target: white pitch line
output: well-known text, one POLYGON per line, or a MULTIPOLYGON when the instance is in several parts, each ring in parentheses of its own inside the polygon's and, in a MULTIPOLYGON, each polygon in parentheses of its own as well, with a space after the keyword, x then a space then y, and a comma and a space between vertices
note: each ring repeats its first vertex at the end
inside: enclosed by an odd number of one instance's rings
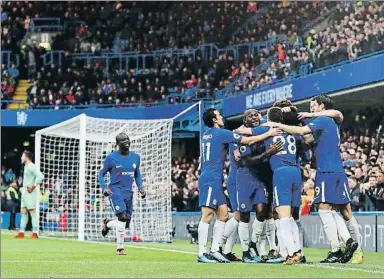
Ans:
MULTIPOLYGON (((301 265, 296 265, 300 267, 305 267, 323 269, 330 269, 344 271, 354 271, 367 273, 372 274, 383 274, 384 276, 384 270, 380 269, 379 270, 365 269, 350 267, 346 267, 333 265, 311 264, 305 264, 301 265)), ((188 251, 177 250, 173 249, 158 248, 154 247, 143 246, 125 245, 125 247, 132 248, 148 250, 160 251, 169 252, 181 253, 182 254, 197 255, 197 253, 188 251)), ((75 239, 71 239, 52 237, 42 237, 40 238, 49 239, 54 239, 68 241, 77 242, 79 241, 75 239)), ((85 241, 81 243, 86 243, 106 245, 116 245, 113 243, 109 243, 90 241, 85 241)))
MULTIPOLYGON (((21 263, 25 264, 32 263, 45 263, 50 264, 54 263, 75 264, 109 264, 112 262, 110 261, 103 261, 81 260, 63 260, 65 261, 59 260, 2 260, 1 263, 21 263)), ((129 262, 125 261, 113 261, 113 264, 121 264, 134 263, 155 264, 178 264, 182 263, 186 264, 190 264, 190 262, 170 261, 161 261, 141 261, 136 260, 136 261, 129 260, 129 262)))

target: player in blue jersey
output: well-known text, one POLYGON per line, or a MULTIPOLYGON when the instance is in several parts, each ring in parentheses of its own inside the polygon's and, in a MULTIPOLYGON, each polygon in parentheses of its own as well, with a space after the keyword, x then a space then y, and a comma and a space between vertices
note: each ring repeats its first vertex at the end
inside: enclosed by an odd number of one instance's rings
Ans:
MULTIPOLYGON (((288 249, 288 256, 285 261, 286 264, 292 264, 301 261, 301 253, 299 231, 296 223, 291 216, 291 207, 300 207, 301 191, 301 173, 298 166, 297 149, 298 142, 294 136, 286 134, 266 139, 265 141, 266 149, 278 143, 283 147, 282 151, 272 155, 269 160, 273 171, 273 182, 275 207, 279 217, 279 221, 277 222, 282 230, 289 231, 293 231, 287 236, 284 234, 279 235, 279 245, 282 246, 283 241, 288 249), (282 196, 279 203, 279 195, 283 195, 282 196)), ((283 112, 280 108, 274 107, 268 111, 268 118, 279 122, 283 121, 283 112)), ((247 134, 251 133, 256 134, 265 133, 270 128, 266 127, 258 127, 251 129, 247 129, 243 132, 247 134)), ((282 262, 276 260, 268 262, 282 262)))
MULTIPOLYGON (((289 125, 296 126, 300 125, 300 120, 298 116, 298 109, 292 103, 292 102, 286 99, 282 99, 275 102, 273 107, 278 107, 282 109, 283 113, 283 124, 289 125)), ((302 256, 300 262, 302 263, 306 263, 306 258, 304 254, 304 233, 303 228, 301 224, 300 217, 300 207, 292 207, 292 216, 296 223, 299 229, 300 244, 301 254, 302 256)), ((276 220, 277 233, 277 237, 279 242, 279 252, 286 257, 287 255, 287 249, 280 243, 284 243, 281 238, 282 238, 282 234, 280 228, 280 221, 276 220)), ((310 155, 309 151, 304 151, 299 154, 300 158, 302 162, 310 162, 310 155)), ((312 142, 313 138, 312 135, 307 135, 304 137, 306 144, 306 148, 309 147, 308 143, 312 142)))
MULTIPOLYGON (((322 221, 324 230, 331 243, 332 249, 322 263, 335 263, 340 262, 345 263, 349 261, 358 247, 358 243, 352 239, 344 222, 337 222, 331 209, 339 208, 354 238, 358 235, 358 224, 351 211, 348 184, 347 178, 343 168, 339 148, 340 141, 339 128, 335 121, 331 117, 319 116, 312 120, 305 126, 290 126, 279 123, 265 123, 271 127, 278 127, 289 133, 301 135, 312 134, 315 140, 313 150, 316 162, 315 197, 314 201, 319 207, 319 214, 322 221), (342 238, 347 239, 344 253, 341 251, 338 232, 345 234, 342 238)), ((328 96, 320 95, 315 97, 311 101, 311 111, 317 113, 333 108, 333 102, 328 96)))
POLYGON ((98 175, 98 180, 102 188, 104 196, 109 197, 111 205, 116 215, 117 219, 113 220, 108 219, 104 219, 102 231, 102 235, 105 237, 108 233, 110 229, 115 229, 117 241, 117 255, 126 255, 124 248, 124 234, 126 229, 129 228, 133 210, 133 182, 135 182, 142 197, 144 199, 146 194, 143 188, 142 181, 142 177, 140 171, 140 156, 137 154, 129 150, 130 146, 130 140, 127 134, 121 133, 116 136, 116 143, 120 150, 111 153, 105 158, 103 166, 98 175), (110 182, 107 186, 104 179, 106 173, 110 173, 110 182))
MULTIPOLYGON (((358 229, 358 224, 355 218, 352 214, 349 209, 342 211, 343 218, 339 215, 337 211, 333 207, 332 213, 335 219, 337 227, 338 234, 340 239, 346 244, 350 235, 354 241, 358 243, 358 247, 356 251, 353 256, 351 263, 358 264, 362 264, 363 262, 362 239, 360 235, 360 231, 358 229), (345 221, 346 227, 343 224, 345 221), (350 233, 348 235, 347 229, 350 233)), ((343 121, 343 114, 339 111, 332 109, 332 102, 328 106, 329 109, 325 110, 319 109, 315 102, 311 102, 311 112, 303 112, 298 114, 298 119, 302 121, 307 124, 315 118, 318 117, 325 116, 333 118, 339 126, 343 121)), ((316 165, 316 161, 314 164, 316 165)))
MULTIPOLYGON (((271 157, 270 162, 273 173, 273 185, 274 207, 277 211, 280 222, 280 227, 283 232, 293 232, 291 233, 282 233, 282 239, 288 251, 288 256, 284 264, 291 264, 300 263, 302 256, 302 252, 300 244, 300 238, 299 229, 295 221, 292 216, 292 208, 300 208, 301 200, 301 191, 302 185, 301 172, 299 166, 298 156, 299 152, 298 149, 305 144, 301 137, 292 135, 284 132, 281 136, 277 136, 266 139, 265 142, 267 147, 276 142, 282 142, 284 145, 283 151, 276 154, 271 157)), ((272 107, 268 112, 268 120, 275 122, 282 123, 284 120, 282 108, 272 107)))
POLYGON ((226 222, 225 229, 223 235, 223 239, 222 244, 226 243, 225 244, 225 248, 222 252, 224 257, 231 261, 240 261, 233 252, 233 247, 236 241, 238 233, 238 226, 240 218, 240 214, 237 208, 237 199, 236 180, 236 176, 238 165, 238 161, 240 158, 240 153, 237 144, 231 143, 229 146, 229 157, 230 165, 229 172, 226 185, 230 204, 231 211, 233 212, 233 216, 226 222))
POLYGON ((228 219, 228 210, 225 196, 223 190, 223 171, 226 153, 228 155, 228 144, 233 143, 251 145, 257 142, 261 141, 270 136, 280 134, 278 129, 271 130, 264 135, 252 137, 244 137, 225 129, 221 129, 224 125, 223 118, 217 109, 210 108, 205 111, 203 115, 203 121, 208 128, 204 133, 202 137, 202 151, 201 174, 199 178, 199 205, 201 208, 201 218, 198 229, 199 247, 198 262, 207 263, 214 263, 219 262, 226 263, 230 262, 219 252, 220 242, 222 241, 225 225, 228 219), (214 226, 211 253, 207 254, 206 248, 208 237, 208 233, 209 225, 213 218, 214 213, 216 213, 217 219, 214 226))
MULTIPOLYGON (((263 145, 256 144, 250 147, 248 146, 240 146, 240 154, 241 158, 237 172, 236 181, 238 201, 238 209, 240 213, 239 236, 243 253, 243 257, 242 261, 245 263, 256 263, 261 261, 257 254, 256 245, 259 241, 265 226, 265 220, 268 214, 268 198, 266 186, 269 176, 270 168, 268 164, 268 159, 271 154, 278 152, 281 145, 277 144, 266 151, 263 145), (252 240, 255 247, 249 245, 249 230, 250 212, 256 211, 256 219, 253 224, 252 240), (266 167, 264 162, 266 162, 266 167)), ((243 122, 245 127, 255 127, 259 126, 260 120, 258 111, 254 109, 249 109, 244 112, 243 122)))

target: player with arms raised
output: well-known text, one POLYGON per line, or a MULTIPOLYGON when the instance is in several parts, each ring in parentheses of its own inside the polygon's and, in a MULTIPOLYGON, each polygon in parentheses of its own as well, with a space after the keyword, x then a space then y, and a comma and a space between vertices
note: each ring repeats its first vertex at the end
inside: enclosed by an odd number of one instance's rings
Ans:
MULTIPOLYGON (((343 167, 339 149, 340 139, 338 126, 332 118, 325 116, 319 116, 312 120, 305 126, 290 126, 279 123, 270 122, 265 124, 271 127, 278 127, 288 133, 301 135, 312 134, 314 138, 314 155, 316 163, 315 196, 314 202, 319 205, 319 214, 326 234, 331 243, 331 251, 321 263, 335 263, 340 262, 345 263, 349 261, 358 247, 358 243, 351 238, 352 234, 356 240, 359 233, 358 224, 351 211, 348 185, 348 181, 343 167), (337 222, 332 212, 334 208, 339 208, 347 224, 348 228, 344 222, 337 222), (340 244, 338 236, 338 232, 344 234, 343 239, 347 239, 344 254, 340 249, 340 244)), ((333 108, 333 102, 328 96, 320 95, 311 99, 311 111, 317 113, 333 108)))
POLYGON ((204 133, 202 137, 202 151, 201 174, 199 178, 199 205, 201 208, 201 218, 198 229, 199 247, 198 262, 207 263, 214 263, 219 262, 226 263, 230 262, 219 251, 220 246, 223 236, 225 225, 228 219, 228 210, 225 195, 223 189, 223 171, 225 158, 228 153, 228 143, 245 144, 250 145, 263 140, 270 136, 279 134, 279 130, 274 129, 263 135, 246 138, 225 129, 221 129, 224 125, 223 118, 218 110, 211 108, 205 111, 203 115, 203 121, 208 128, 204 133), (214 212, 216 213, 217 219, 214 226, 211 254, 207 254, 206 248, 207 244, 209 225, 212 221, 214 212))
POLYGON ((21 200, 21 218, 20 229, 19 233, 14 238, 24 238, 25 231, 28 221, 28 212, 30 213, 32 221, 32 226, 33 232, 30 237, 30 239, 38 239, 38 220, 36 212, 36 208, 38 191, 36 188, 43 180, 44 176, 32 161, 33 157, 32 153, 28 151, 24 151, 21 158, 22 164, 24 164, 23 179, 23 186, 21 192, 22 193, 21 200))
POLYGON ((113 152, 106 157, 103 166, 98 175, 98 179, 103 191, 103 195, 110 198, 111 205, 116 215, 117 220, 105 219, 103 223, 102 234, 105 237, 108 233, 110 229, 115 229, 117 241, 117 255, 126 255, 124 248, 124 236, 125 230, 129 227, 133 209, 133 182, 135 181, 142 198, 144 198, 146 194, 143 188, 142 181, 142 177, 140 171, 140 156, 137 154, 129 150, 130 146, 130 140, 127 134, 121 133, 116 136, 116 143, 120 149, 113 152), (110 182, 108 186, 105 184, 104 177, 108 171, 110 175, 110 182))

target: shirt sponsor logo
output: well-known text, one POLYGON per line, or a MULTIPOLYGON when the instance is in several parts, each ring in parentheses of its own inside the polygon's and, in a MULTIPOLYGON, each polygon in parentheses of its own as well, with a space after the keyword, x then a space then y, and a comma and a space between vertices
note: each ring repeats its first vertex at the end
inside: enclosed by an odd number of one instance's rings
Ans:
POLYGON ((212 138, 212 134, 207 134, 209 135, 203 135, 203 139, 211 139, 212 138))

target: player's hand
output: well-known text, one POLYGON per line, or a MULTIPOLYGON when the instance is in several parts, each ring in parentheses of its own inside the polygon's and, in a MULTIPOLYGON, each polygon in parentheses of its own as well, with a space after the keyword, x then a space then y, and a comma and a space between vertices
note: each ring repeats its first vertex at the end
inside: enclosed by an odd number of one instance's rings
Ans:
POLYGON ((36 187, 37 186, 33 185, 29 187, 28 186, 27 191, 28 193, 32 193, 36 187))
POLYGON ((233 152, 234 156, 236 162, 240 161, 241 157, 240 153, 238 149, 237 149, 233 152))
POLYGON ((281 135, 282 134, 282 130, 278 128, 270 128, 268 132, 268 134, 270 137, 277 136, 281 135))
POLYGON ((139 191, 141 197, 143 200, 146 196, 146 193, 144 189, 143 189, 139 191))
POLYGON ((298 113, 298 119, 301 120, 305 119, 306 118, 311 118, 313 117, 312 113, 306 112, 302 112, 298 113))
POLYGON ((233 131, 236 133, 242 135, 251 135, 249 132, 250 128, 247 128, 242 126, 237 129, 233 131))
POLYGON ((106 188, 103 193, 104 196, 107 197, 113 194, 110 188, 106 188))
POLYGON ((279 123, 269 121, 265 123, 260 126, 272 127, 270 128, 277 127, 279 126, 279 123))
POLYGON ((283 141, 278 141, 278 142, 271 144, 268 150, 268 153, 272 155, 280 152, 283 151, 284 144, 283 141))

